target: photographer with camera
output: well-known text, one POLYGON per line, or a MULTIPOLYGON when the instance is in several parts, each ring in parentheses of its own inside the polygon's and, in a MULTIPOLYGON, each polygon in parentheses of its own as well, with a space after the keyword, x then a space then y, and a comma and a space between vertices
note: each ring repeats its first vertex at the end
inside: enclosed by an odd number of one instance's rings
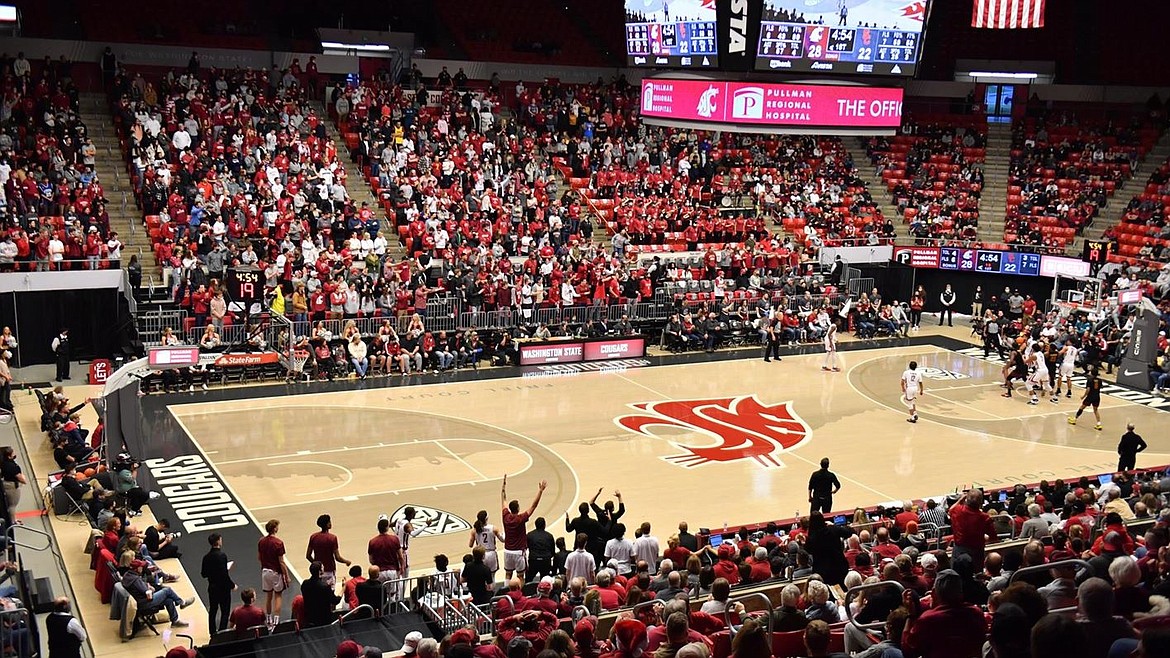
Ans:
POLYGON ((181 535, 180 532, 171 533, 169 520, 161 517, 156 524, 147 528, 144 535, 144 542, 152 558, 156 560, 182 557, 176 542, 181 535))
POLYGON ((159 497, 158 492, 148 492, 139 485, 136 478, 139 466, 139 462, 126 453, 120 453, 117 458, 114 465, 114 487, 115 493, 124 498, 129 514, 134 515, 141 513, 141 507, 150 500, 159 497))

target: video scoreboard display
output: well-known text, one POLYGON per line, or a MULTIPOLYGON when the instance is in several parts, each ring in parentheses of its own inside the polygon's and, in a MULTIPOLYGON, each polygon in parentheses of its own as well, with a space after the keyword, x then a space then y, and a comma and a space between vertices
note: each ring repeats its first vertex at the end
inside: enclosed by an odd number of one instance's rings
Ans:
POLYGON ((1041 258, 1040 254, 1007 251, 944 247, 939 252, 939 269, 948 270, 979 272, 999 274, 1014 274, 1030 276, 1040 275, 1041 265, 1041 258))
POLYGON ((755 68, 762 71, 778 71, 892 75, 913 75, 919 58, 923 30, 929 2, 925 0, 765 0, 755 68))
POLYGON ((688 68, 714 68, 718 66, 716 4, 714 0, 625 0, 626 19, 625 30, 628 65, 635 66, 688 68))

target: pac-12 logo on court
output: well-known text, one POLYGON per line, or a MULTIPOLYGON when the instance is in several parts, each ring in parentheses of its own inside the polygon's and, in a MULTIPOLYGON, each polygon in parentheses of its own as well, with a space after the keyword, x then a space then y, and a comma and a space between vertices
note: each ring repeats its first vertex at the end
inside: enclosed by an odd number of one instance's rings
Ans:
POLYGON ((920 374, 925 378, 933 380, 951 380, 968 379, 970 376, 966 373, 930 367, 919 368, 920 374))
MULTIPOLYGON (((426 522, 425 529, 417 536, 434 536, 462 532, 471 528, 471 524, 464 519, 452 513, 420 505, 413 505, 416 513, 413 522, 416 528, 421 523, 426 522)), ((404 513, 407 506, 402 506, 391 516, 390 521, 392 526, 399 520, 404 518, 404 513)))
POLYGON ((685 453, 663 457, 666 461, 687 468, 713 463, 753 459, 764 467, 784 466, 774 455, 793 449, 811 438, 811 428, 792 411, 791 402, 766 405, 753 395, 728 398, 665 401, 630 404, 633 408, 647 413, 615 417, 615 423, 629 431, 648 436, 655 435, 646 429, 653 426, 671 427, 701 434, 715 441, 713 445, 688 445, 671 441, 685 453))

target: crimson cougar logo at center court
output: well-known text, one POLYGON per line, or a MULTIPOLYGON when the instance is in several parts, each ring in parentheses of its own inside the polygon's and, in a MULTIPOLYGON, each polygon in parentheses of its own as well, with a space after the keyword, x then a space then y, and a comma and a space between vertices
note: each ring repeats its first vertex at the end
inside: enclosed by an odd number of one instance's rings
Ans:
POLYGON ((784 466, 774 455, 793 449, 811 438, 811 428, 793 412, 790 402, 767 405, 753 395, 728 398, 665 401, 630 404, 633 408, 649 413, 623 416, 614 419, 616 424, 638 434, 653 436, 646 428, 657 425, 676 428, 702 434, 716 441, 714 445, 693 446, 674 442, 685 453, 664 457, 666 461, 688 468, 716 462, 729 462, 752 458, 765 467, 784 466))

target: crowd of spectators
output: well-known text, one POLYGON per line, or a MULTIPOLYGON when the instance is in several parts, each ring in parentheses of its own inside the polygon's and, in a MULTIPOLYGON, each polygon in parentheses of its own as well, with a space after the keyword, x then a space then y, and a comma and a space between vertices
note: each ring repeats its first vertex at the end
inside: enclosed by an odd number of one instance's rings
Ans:
POLYGON ((987 132, 983 116, 955 115, 935 117, 906 117, 900 134, 891 138, 877 137, 866 140, 866 153, 890 192, 894 204, 908 225, 910 235, 921 241, 929 240, 932 244, 944 239, 974 240, 977 235, 987 132))
POLYGON ((1061 250, 1097 216, 1117 187, 1129 178, 1137 164, 1157 139, 1163 127, 1156 118, 1134 117, 1120 119, 1082 120, 1075 113, 1055 111, 1021 121, 1013 130, 1005 236, 1005 243, 1061 250))
POLYGON ((1166 160, 1151 173, 1143 191, 1132 198, 1127 205, 1118 224, 1110 227, 1104 233, 1104 237, 1111 241, 1110 255, 1128 264, 1149 266, 1170 261, 1170 226, 1167 222, 1167 216, 1170 211, 1170 160, 1166 160))
POLYGON ((118 268, 123 246, 116 233, 111 230, 105 193, 95 171, 96 149, 79 114, 79 94, 71 78, 72 64, 64 58, 31 63, 21 52, 14 57, 0 55, 0 239, 0 271, 118 268))

